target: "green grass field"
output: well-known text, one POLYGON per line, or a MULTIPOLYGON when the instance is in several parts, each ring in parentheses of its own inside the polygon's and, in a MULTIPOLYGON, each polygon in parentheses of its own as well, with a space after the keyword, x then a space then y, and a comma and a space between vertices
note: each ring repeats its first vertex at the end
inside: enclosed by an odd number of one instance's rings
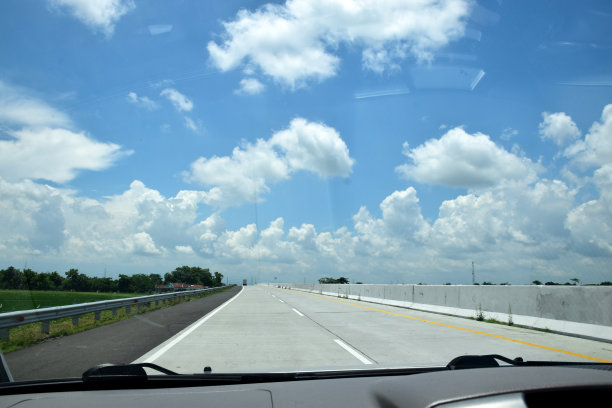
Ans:
POLYGON ((49 307, 114 299, 137 296, 143 296, 143 294, 127 293, 107 293, 85 292, 53 291, 4 290, 0 290, 0 313, 49 307))

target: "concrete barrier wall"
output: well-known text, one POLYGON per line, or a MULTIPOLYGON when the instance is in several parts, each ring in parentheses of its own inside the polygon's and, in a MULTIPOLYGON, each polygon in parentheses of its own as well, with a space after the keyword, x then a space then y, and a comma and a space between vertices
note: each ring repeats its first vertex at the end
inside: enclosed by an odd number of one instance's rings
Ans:
POLYGON ((465 317, 477 317, 481 311, 485 319, 492 318, 505 323, 511 321, 515 324, 612 342, 612 287, 600 286, 547 286, 447 285, 392 285, 350 284, 346 285, 324 284, 295 284, 280 284, 287 288, 345 298, 392 305, 420 310, 465 317))

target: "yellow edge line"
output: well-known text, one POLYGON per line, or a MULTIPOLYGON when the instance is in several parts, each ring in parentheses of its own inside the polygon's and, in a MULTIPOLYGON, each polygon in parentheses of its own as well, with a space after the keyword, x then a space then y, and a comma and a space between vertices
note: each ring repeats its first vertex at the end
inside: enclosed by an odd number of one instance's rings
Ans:
POLYGON ((554 348, 511 338, 471 329, 461 327, 432 321, 402 314, 353 303, 342 301, 299 291, 296 291, 296 293, 321 299, 358 307, 387 314, 419 321, 444 327, 456 329, 487 336, 517 343, 547 350, 566 354, 603 363, 612 363, 612 362, 602 359, 569 351, 554 348))

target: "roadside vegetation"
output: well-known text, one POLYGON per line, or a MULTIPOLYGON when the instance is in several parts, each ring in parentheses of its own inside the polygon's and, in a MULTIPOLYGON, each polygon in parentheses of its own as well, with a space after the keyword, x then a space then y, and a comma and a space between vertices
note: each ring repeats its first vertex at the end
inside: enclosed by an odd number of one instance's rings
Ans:
POLYGON ((0 290, 0 312, 9 312, 21 310, 25 310, 84 303, 114 299, 139 296, 143 296, 143 293, 108 293, 86 292, 56 291, 39 291, 17 290, 0 290))
MULTIPOLYGON (((177 299, 171 299, 165 302, 161 302, 156 306, 154 302, 149 306, 142 304, 140 308, 133 306, 128 314, 125 307, 119 308, 114 316, 111 310, 105 310, 100 313, 100 319, 96 320, 93 313, 80 315, 78 325, 72 325, 72 317, 61 318, 50 322, 50 329, 48 334, 41 332, 42 322, 33 323, 11 328, 9 332, 9 340, 0 340, 0 348, 4 354, 13 351, 39 343, 49 339, 73 334, 122 320, 138 314, 148 313, 148 312, 173 306, 181 303, 208 296, 229 289, 227 288, 220 288, 213 291, 197 295, 186 296, 182 301, 177 299)), ((121 294, 116 297, 128 297, 135 294, 121 294)), ((88 295, 98 295, 89 293, 88 295)))
POLYGON ((8 268, 0 270, 0 289, 56 291, 142 293, 149 293, 153 291, 156 285, 167 284, 176 282, 180 283, 213 287, 222 286, 223 274, 217 272, 211 273, 208 268, 184 266, 179 267, 170 272, 165 273, 163 277, 159 274, 135 274, 131 275, 119 274, 117 279, 109 277, 92 277, 80 272, 76 269, 71 269, 65 272, 65 277, 56 271, 50 272, 37 272, 27 268, 22 270, 9 266, 8 268))

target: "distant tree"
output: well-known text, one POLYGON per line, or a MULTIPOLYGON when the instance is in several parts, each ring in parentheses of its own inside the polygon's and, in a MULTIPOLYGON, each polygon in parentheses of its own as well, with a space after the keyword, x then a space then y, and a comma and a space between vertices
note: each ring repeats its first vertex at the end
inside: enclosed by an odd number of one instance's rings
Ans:
POLYGON ((49 274, 45 273, 38 273, 35 277, 32 282, 32 286, 30 286, 31 291, 32 290, 49 290, 53 289, 53 284, 50 279, 49 274))
POLYGON ((132 291, 131 288, 132 287, 131 282, 131 277, 127 275, 123 274, 120 274, 119 277, 118 281, 117 290, 120 292, 129 293, 132 291))
POLYGON ((224 275, 216 271, 214 273, 213 283, 214 281, 214 286, 222 286, 223 276, 224 275))
POLYGON ((573 285, 579 285, 580 283, 580 279, 576 278, 573 278, 569 280, 571 281, 575 284, 573 285))
POLYGON ((601 286, 612 286, 612 282, 610 281, 604 281, 599 284, 601 286))
POLYGON ((545 285, 549 286, 553 286, 558 285, 560 284, 552 281, 549 281, 545 283, 545 285))
POLYGON ((149 274, 149 278, 151 282, 154 286, 157 285, 161 285, 163 282, 161 275, 151 273, 153 274, 149 274))
POLYGON ((24 280, 22 272, 10 265, 6 270, 3 271, 2 275, 2 279, 0 283, 2 285, 2 289, 24 289, 24 280))
POLYGON ((538 280, 535 280, 531 282, 533 283, 531 284, 536 285, 542 285, 542 282, 538 280))
POLYGON ((49 273, 49 278, 51 282, 52 286, 51 288, 57 290, 59 290, 63 288, 63 286, 65 278, 60 275, 57 271, 56 271, 49 273))
POLYGON ((37 273, 32 270, 28 268, 23 270, 22 275, 23 273, 23 279, 26 289, 33 290, 35 290, 37 273))
POLYGON ((153 291, 154 285, 151 280, 150 277, 144 274, 135 274, 131 276, 130 289, 131 292, 140 293, 147 293, 153 291))

